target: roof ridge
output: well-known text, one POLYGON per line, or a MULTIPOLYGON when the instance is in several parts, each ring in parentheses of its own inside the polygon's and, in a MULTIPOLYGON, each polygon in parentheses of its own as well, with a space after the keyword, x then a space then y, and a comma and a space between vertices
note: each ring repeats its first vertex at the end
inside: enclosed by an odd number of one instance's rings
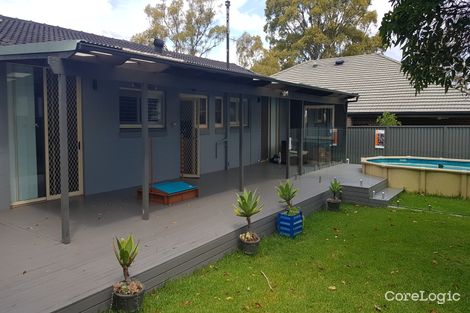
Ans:
POLYGON ((307 60, 307 61, 300 63, 294 65, 290 67, 280 71, 270 76, 274 77, 279 74, 281 74, 289 70, 291 70, 302 65, 304 65, 308 63, 314 61, 318 61, 316 60, 307 60))
POLYGON ((394 62, 401 65, 401 62, 385 55, 383 54, 376 54, 379 56, 386 59, 387 60, 394 62))
POLYGON ((353 58, 361 56, 366 56, 383 55, 380 53, 362 53, 364 54, 351 55, 343 56, 339 56, 327 58, 320 58, 318 61, 334 60, 346 58, 353 58))
POLYGON ((314 60, 308 60, 304 62, 296 64, 293 66, 280 71, 272 75, 274 77, 277 75, 293 69, 299 66, 315 62, 322 62, 330 60, 335 60, 347 58, 354 58, 360 56, 372 56, 376 55, 385 58, 390 61, 392 61, 396 63, 401 64, 399 61, 393 59, 386 56, 381 53, 366 53, 362 54, 356 55, 341 56, 326 58, 322 58, 314 60))

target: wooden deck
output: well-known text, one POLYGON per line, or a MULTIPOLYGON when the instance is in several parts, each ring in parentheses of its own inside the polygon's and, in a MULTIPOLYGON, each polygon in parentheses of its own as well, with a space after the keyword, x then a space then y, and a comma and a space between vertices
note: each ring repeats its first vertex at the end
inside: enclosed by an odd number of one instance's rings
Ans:
MULTIPOLYGON (((72 244, 66 245, 60 244, 60 229, 59 202, 49 202, 0 212, 0 244, 2 248, 0 274, 0 312, 95 312, 108 307, 113 283, 121 278, 121 271, 112 252, 112 236, 122 236, 132 233, 141 241, 141 251, 130 271, 149 288, 161 286, 166 280, 188 273, 201 266, 215 261, 237 248, 239 230, 245 225, 243 219, 233 216, 233 204, 237 183, 237 169, 205 175, 195 183, 200 186, 200 198, 169 206, 151 205, 150 220, 141 220, 140 203, 133 189, 73 199, 71 205, 72 244)), ((380 183, 383 179, 363 176, 358 165, 340 165, 293 178, 294 185, 300 189, 297 200, 307 214, 322 207, 328 194, 328 184, 336 176, 343 184, 359 187, 359 180, 363 178, 363 188, 369 188, 380 183)), ((247 167, 246 174, 247 188, 257 189, 264 203, 264 210, 254 218, 254 227, 262 236, 274 232, 275 214, 281 209, 274 191, 275 187, 284 174, 284 166, 266 165, 247 167)))

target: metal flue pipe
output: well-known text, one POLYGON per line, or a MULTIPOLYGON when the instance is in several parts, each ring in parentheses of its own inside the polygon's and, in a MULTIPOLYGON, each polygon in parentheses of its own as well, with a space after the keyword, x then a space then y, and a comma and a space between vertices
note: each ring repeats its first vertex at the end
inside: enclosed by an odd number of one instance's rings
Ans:
POLYGON ((227 69, 230 69, 230 52, 229 54, 230 41, 229 34, 230 36, 229 19, 229 15, 230 1, 228 0, 226 2, 225 0, 226 10, 226 63, 227 69))

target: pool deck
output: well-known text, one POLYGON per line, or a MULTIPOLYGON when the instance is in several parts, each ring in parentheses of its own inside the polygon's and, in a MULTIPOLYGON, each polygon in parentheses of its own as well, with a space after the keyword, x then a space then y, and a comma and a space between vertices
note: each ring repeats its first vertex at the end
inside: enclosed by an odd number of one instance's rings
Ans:
MULTIPOLYGON (((136 190, 132 189, 71 199, 72 242, 68 245, 60 244, 60 225, 59 202, 55 201, 27 206, 0 212, 0 244, 2 248, 0 274, 0 312, 6 313, 61 312, 95 312, 109 307, 111 285, 121 279, 121 271, 112 252, 112 241, 114 236, 124 236, 131 232, 141 243, 141 251, 130 271, 132 275, 141 280, 150 288, 158 287, 169 279, 192 272, 196 268, 213 262, 236 249, 239 234, 245 225, 244 220, 233 215, 233 205, 237 182, 237 169, 205 175, 196 181, 202 191, 199 198, 169 206, 151 205, 150 219, 144 222, 140 215, 140 201, 136 196, 136 190)), ((295 186, 301 190, 295 200, 309 213, 322 208, 329 194, 328 187, 331 180, 335 177, 356 194, 359 189, 370 194, 370 188, 383 184, 383 179, 362 174, 359 165, 349 165, 343 164, 310 173, 292 179, 295 186)), ((264 210, 253 219, 255 228, 262 236, 273 233, 276 213, 281 210, 274 189, 284 174, 284 167, 269 164, 247 167, 247 188, 258 190, 264 203, 264 210)))

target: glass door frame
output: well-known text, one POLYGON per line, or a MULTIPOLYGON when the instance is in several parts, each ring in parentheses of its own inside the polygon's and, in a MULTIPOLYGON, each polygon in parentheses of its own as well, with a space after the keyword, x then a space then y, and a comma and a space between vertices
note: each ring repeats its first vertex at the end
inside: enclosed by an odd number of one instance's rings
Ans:
MULTIPOLYGON (((307 138, 308 130, 312 128, 307 127, 308 123, 308 110, 314 110, 327 109, 331 110, 331 124, 329 128, 329 134, 335 127, 335 105, 330 105, 320 104, 316 105, 305 101, 304 110, 304 141, 303 145, 307 144, 307 138)), ((317 160, 316 160, 318 168, 322 168, 326 163, 328 167, 331 162, 331 155, 329 156, 329 160, 327 163, 320 160, 320 150, 318 150, 316 154, 315 153, 317 160)), ((317 143, 319 146, 320 140, 320 134, 317 143)), ((309 148, 305 147, 306 151, 309 148)), ((331 149, 331 144, 329 145, 330 149, 331 149)), ((317 126, 313 128, 318 128, 317 126)), ((318 149, 320 148, 318 145, 318 149)))

